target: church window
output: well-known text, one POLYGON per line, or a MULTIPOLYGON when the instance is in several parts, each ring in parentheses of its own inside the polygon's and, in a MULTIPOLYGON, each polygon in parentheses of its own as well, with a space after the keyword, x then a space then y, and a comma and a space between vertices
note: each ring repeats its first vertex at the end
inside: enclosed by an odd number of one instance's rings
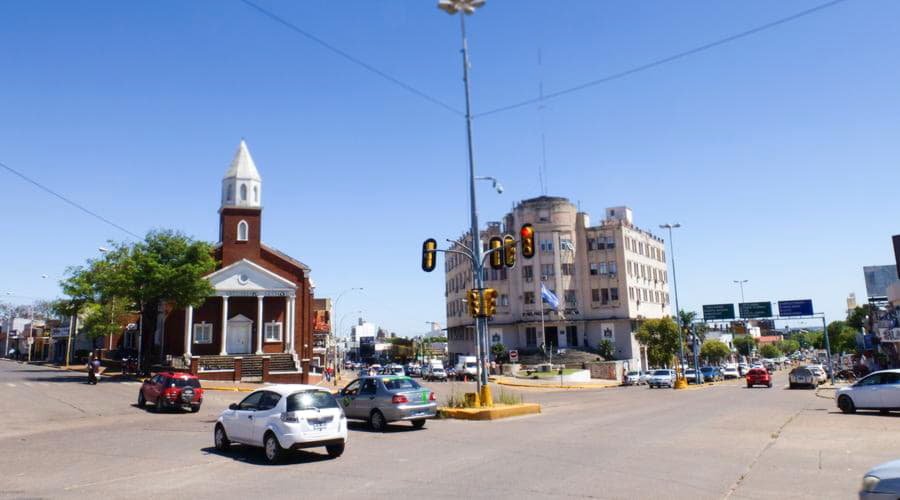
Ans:
POLYGON ((227 196, 226 201, 230 202, 233 201, 234 197, 234 186, 233 184, 229 184, 227 190, 227 196))
POLYGON ((193 327, 194 343, 201 344, 207 344, 212 343, 212 329, 214 325, 204 322, 198 324, 194 324, 193 327))
POLYGON ((259 193, 258 186, 254 186, 253 190, 254 194, 254 202, 259 202, 259 193))
POLYGON ((248 225, 246 221, 243 220, 238 223, 237 230, 237 241, 248 241, 248 225))
POLYGON ((277 342, 281 341, 282 333, 282 324, 279 322, 271 322, 265 324, 264 334, 266 342, 277 342))
POLYGON ((247 188, 246 184, 242 184, 240 188, 240 191, 241 201, 247 201, 247 188))

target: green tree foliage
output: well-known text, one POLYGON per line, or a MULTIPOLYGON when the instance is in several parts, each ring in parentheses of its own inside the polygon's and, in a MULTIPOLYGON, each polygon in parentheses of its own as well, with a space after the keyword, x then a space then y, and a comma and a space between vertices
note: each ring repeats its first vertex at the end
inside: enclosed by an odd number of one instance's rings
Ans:
POLYGON ((761 357, 769 359, 781 357, 783 353, 773 344, 765 344, 759 349, 759 353, 761 357))
POLYGON ((801 348, 805 349, 816 348, 821 343, 822 339, 821 334, 816 332, 801 332, 792 334, 791 339, 796 340, 799 344, 801 348))
POLYGON ((598 344, 597 353, 605 359, 603 360, 610 360, 614 359, 615 350, 613 344, 610 340, 606 339, 602 339, 598 344))
POLYGON ((686 311, 682 309, 679 312, 679 317, 684 330, 685 335, 684 338, 688 338, 691 333, 693 325, 693 331, 697 336, 701 343, 705 341, 708 328, 706 324, 704 323, 693 324, 697 317, 698 317, 698 313, 695 311, 686 311))
POLYGON ((857 351, 856 338, 856 334, 857 330, 844 321, 839 320, 828 323, 827 332, 832 354, 845 353, 853 353, 857 351))
POLYGON ((870 332, 873 328, 873 323, 876 317, 876 307, 870 304, 863 304, 865 305, 858 306, 848 313, 846 324, 856 331, 863 329, 870 332))
POLYGON ((787 339, 780 341, 775 344, 782 353, 786 355, 792 354, 800 349, 800 345, 799 341, 791 339, 787 339))
POLYGON ((638 341, 647 348, 648 363, 652 366, 671 366, 674 358, 679 349, 679 335, 677 323, 670 317, 659 319, 648 319, 643 322, 635 335, 638 341))
POLYGON ((507 355, 507 351, 505 347, 502 343, 496 342, 491 347, 491 353, 494 359, 497 360, 505 359, 507 355))
POLYGON ((735 335, 734 338, 733 343, 736 349, 741 355, 746 356, 750 356, 753 350, 756 346, 755 338, 749 335, 735 335))
POLYGON ((714 363, 719 362, 729 357, 731 353, 731 351, 727 345, 723 342, 718 340, 707 340, 701 345, 700 356, 714 363))

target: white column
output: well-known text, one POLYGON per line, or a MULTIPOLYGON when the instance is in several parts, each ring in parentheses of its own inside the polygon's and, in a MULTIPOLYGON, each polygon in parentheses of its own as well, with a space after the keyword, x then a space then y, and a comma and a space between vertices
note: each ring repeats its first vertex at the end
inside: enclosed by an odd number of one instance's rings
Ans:
POLYGON ((228 314, 228 296, 223 294, 222 301, 222 323, 221 348, 220 355, 227 355, 227 336, 228 314))
POLYGON ((184 353, 185 357, 190 358, 192 355, 191 348, 192 344, 193 322, 193 307, 189 304, 186 309, 185 316, 184 353))
POLYGON ((258 298, 257 330, 257 347, 256 354, 263 354, 263 334, 264 330, 263 315, 263 308, 264 298, 261 294, 256 298, 258 298))
POLYGON ((291 324, 293 323, 293 306, 292 297, 289 295, 285 297, 285 323, 282 330, 284 337, 284 352, 288 353, 292 352, 291 344, 292 344, 291 324))

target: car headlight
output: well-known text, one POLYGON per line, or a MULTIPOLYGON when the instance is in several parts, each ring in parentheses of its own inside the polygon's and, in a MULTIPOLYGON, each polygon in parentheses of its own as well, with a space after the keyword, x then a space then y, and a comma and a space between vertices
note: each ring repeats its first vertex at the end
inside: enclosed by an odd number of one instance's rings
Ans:
POLYGON ((875 491, 875 489, 878 485, 880 481, 878 477, 867 475, 862 480, 862 491, 871 492, 875 491))

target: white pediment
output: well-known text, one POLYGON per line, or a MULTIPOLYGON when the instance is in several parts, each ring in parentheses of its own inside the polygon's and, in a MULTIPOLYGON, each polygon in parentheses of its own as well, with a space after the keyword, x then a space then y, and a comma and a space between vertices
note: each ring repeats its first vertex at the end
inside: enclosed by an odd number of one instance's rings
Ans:
POLYGON ((263 294, 263 292, 275 292, 279 295, 286 294, 293 294, 296 289, 296 285, 290 281, 246 259, 241 260, 206 276, 218 295, 240 295, 244 294, 249 295, 263 294))

